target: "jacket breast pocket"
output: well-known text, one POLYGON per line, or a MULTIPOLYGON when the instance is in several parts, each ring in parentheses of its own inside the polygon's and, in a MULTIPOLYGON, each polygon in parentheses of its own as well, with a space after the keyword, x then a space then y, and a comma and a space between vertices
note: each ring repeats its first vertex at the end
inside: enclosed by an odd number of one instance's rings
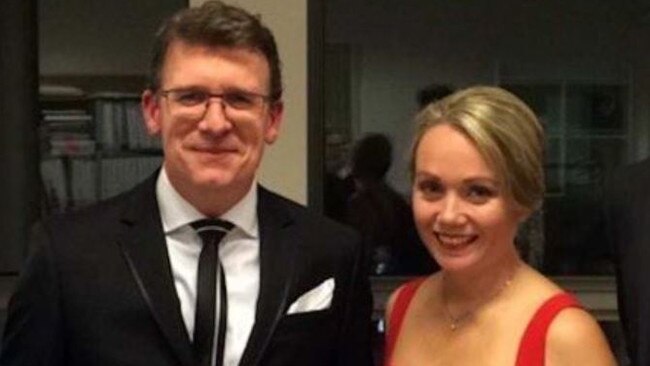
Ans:
POLYGON ((327 310, 312 311, 297 313, 284 316, 280 321, 277 328, 277 333, 285 335, 309 333, 313 331, 320 332, 332 332, 334 319, 332 309, 325 309, 327 310))
POLYGON ((300 366, 305 365, 316 366, 325 365, 329 366, 335 363, 336 351, 338 345, 337 338, 337 318, 331 309, 285 315, 278 324, 266 354, 265 365, 300 366))

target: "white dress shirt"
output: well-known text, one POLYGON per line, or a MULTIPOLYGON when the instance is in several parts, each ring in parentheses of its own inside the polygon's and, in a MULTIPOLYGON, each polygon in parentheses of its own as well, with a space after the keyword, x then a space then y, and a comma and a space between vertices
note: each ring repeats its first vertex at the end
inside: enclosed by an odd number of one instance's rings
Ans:
MULTIPOLYGON (((219 246, 219 256, 224 269, 227 287, 228 303, 228 316, 224 357, 224 366, 235 366, 239 364, 254 323, 256 305, 259 292, 260 275, 259 254, 259 234, 257 212, 257 185, 254 181, 249 191, 239 202, 218 218, 232 222, 236 226, 226 235, 219 246)), ((157 181, 156 193, 177 295, 180 301, 182 316, 190 339, 192 339, 194 328, 198 263, 202 242, 189 223, 207 217, 200 213, 175 190, 163 167, 157 181)))

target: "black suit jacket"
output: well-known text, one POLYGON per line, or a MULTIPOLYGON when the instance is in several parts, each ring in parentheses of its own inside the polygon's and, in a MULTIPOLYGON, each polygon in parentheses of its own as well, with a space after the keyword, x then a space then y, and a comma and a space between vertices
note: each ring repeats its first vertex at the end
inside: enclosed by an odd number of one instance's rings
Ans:
POLYGON ((617 271, 617 290, 620 316, 625 332, 629 356, 634 365, 650 365, 650 160, 644 161, 627 167, 616 174, 607 185, 605 196, 605 226, 608 232, 607 236, 613 246, 617 271))
MULTIPOLYGON (((155 194, 155 175, 129 192, 83 211, 49 219, 37 227, 32 241, 33 251, 9 305, 0 364, 9 366, 36 365, 104 365, 137 366, 194 365, 190 342, 181 315, 179 301, 176 294, 155 194)), ((302 207, 259 187, 258 210, 260 233, 260 291, 256 311, 256 319, 240 365, 367 365, 371 363, 370 332, 371 297, 363 252, 358 237, 348 229, 311 213, 302 207), (291 315, 285 315, 291 303, 301 295, 330 277, 334 277, 336 286, 331 307, 327 310, 291 315)))

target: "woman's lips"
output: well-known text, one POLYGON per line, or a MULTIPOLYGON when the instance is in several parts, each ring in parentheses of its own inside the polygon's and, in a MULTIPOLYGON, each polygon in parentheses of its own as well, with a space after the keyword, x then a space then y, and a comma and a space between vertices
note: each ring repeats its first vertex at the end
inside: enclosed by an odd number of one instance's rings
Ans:
POLYGON ((472 234, 468 235, 462 234, 450 234, 446 233, 436 232, 435 235, 439 243, 444 247, 452 249, 461 249, 461 248, 471 244, 478 238, 478 235, 472 234))

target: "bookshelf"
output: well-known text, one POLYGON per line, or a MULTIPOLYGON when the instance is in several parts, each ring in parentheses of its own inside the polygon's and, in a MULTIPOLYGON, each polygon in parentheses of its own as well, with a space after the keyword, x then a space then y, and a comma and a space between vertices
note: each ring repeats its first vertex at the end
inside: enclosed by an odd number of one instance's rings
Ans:
POLYGON ((132 187, 153 172, 160 164, 162 160, 161 146, 158 139, 147 134, 140 110, 139 94, 118 91, 86 93, 79 89, 70 87, 41 87, 40 94, 41 117, 39 126, 42 188, 45 213, 65 212, 114 196, 132 187))

